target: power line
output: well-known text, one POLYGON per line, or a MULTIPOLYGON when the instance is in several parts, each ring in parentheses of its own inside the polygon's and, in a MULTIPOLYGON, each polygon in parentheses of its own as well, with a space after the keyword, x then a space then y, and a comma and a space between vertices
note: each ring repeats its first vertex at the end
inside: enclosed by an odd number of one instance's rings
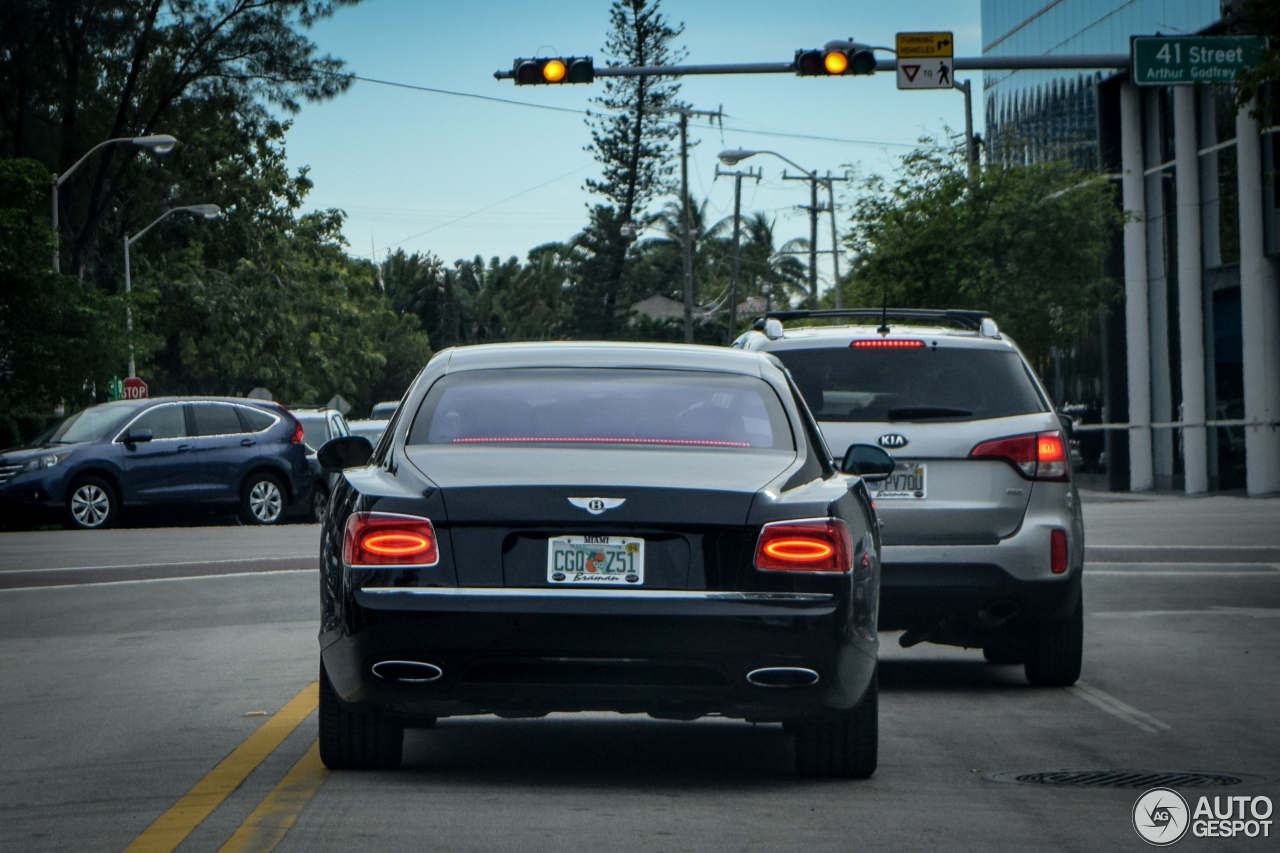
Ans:
MULTIPOLYGON (((524 107, 587 116, 615 117, 620 114, 554 106, 443 89, 336 72, 319 72, 330 76, 398 88, 524 107)), ((918 143, 908 143, 844 138, 776 131, 752 130, 729 125, 726 129, 739 133, 776 137, 804 139, 848 144, 910 148, 920 147, 918 143)), ((678 122, 669 122, 673 125, 678 122)))
MULTIPOLYGON (((586 170, 590 168, 590 164, 570 171, 532 187, 527 188, 504 198, 462 215, 450 221, 446 222, 382 247, 382 249, 387 249, 394 245, 400 245, 433 232, 453 225, 479 213, 505 203, 520 196, 542 188, 550 184, 586 170)), ((375 257, 370 259, 376 263, 376 249, 375 257)))

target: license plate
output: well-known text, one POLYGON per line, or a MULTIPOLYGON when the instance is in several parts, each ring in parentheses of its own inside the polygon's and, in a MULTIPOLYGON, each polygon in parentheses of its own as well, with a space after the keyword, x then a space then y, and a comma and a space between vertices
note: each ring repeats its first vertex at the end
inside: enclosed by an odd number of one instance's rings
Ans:
POLYGON ((876 500, 908 500, 923 499, 927 497, 926 480, 926 467, 923 463, 897 462, 893 473, 884 481, 872 484, 872 497, 876 500))
POLYGON ((630 537, 570 535, 550 538, 548 544, 547 582, 557 585, 642 586, 644 579, 644 540, 630 537))

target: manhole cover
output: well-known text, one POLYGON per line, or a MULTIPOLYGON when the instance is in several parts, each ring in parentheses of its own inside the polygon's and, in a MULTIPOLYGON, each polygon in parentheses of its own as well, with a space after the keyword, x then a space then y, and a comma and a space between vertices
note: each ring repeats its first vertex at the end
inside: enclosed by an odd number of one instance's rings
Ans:
POLYGON ((1262 783, 1269 781, 1264 777, 1250 774, 1178 771, 1146 771, 1115 769, 1090 770, 1007 771, 983 774, 985 779, 998 782, 1063 787, 1145 789, 1156 787, 1183 788, 1207 788, 1262 783))

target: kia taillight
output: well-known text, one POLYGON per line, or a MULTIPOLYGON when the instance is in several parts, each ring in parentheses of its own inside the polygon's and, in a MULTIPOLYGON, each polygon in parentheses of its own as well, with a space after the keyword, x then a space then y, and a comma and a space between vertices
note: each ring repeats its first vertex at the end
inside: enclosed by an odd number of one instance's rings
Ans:
POLYGON ((1056 528, 1051 531, 1050 553, 1051 561, 1051 571, 1056 574, 1061 574, 1066 572, 1068 568, 1068 551, 1066 530, 1056 528))
POLYGON ((354 567, 429 566, 438 563, 439 555, 434 527, 429 519, 413 516, 371 512, 358 512, 349 517, 345 530, 344 557, 347 564, 354 567))
POLYGON ((1004 460, 1012 465, 1027 479, 1064 481, 1069 479, 1069 467, 1065 441, 1060 432, 1050 431, 996 439, 978 444, 970 453, 970 458, 992 458, 1004 460))
POLYGON ((762 529, 755 554, 755 565, 758 569, 770 571, 826 572, 846 572, 852 569, 852 538, 847 524, 842 519, 829 518, 766 524, 762 529))

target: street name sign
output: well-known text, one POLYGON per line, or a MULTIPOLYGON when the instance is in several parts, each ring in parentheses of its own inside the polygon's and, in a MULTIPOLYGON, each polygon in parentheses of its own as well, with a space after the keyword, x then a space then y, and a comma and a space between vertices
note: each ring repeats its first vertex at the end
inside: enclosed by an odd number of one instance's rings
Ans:
POLYGON ((918 33, 898 33, 896 37, 897 67, 897 89, 925 89, 954 88, 954 41, 952 32, 922 32, 918 33))
POLYGON ((1229 82, 1234 80, 1238 72, 1261 61, 1266 50, 1265 41, 1258 36, 1199 37, 1133 36, 1131 40, 1132 74, 1134 84, 1141 86, 1174 85, 1188 85, 1199 82, 1229 82))

